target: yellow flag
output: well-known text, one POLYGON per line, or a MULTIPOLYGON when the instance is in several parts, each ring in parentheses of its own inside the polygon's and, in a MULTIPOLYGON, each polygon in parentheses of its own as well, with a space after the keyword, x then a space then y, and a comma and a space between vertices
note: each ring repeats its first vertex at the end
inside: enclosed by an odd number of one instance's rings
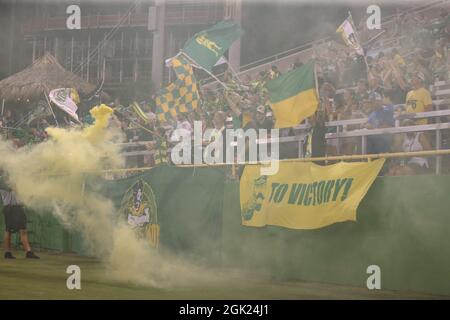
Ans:
POLYGON ((356 162, 348 163, 342 162, 327 166, 322 166, 307 162, 281 162, 278 173, 271 176, 264 176, 260 174, 260 165, 250 165, 246 166, 240 182, 240 200, 242 220, 242 224, 246 226, 262 227, 268 225, 280 226, 295 229, 317 229, 337 222, 350 221, 356 221, 356 209, 380 171, 384 163, 384 158, 370 162, 356 162))

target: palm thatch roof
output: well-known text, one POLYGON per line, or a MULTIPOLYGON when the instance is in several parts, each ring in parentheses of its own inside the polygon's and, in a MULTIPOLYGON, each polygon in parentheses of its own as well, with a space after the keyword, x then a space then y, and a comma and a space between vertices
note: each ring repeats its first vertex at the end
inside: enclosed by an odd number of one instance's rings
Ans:
POLYGON ((42 57, 38 59, 31 65, 25 69, 0 81, 0 100, 5 98, 5 101, 19 101, 34 100, 42 98, 42 92, 48 93, 50 90, 64 87, 77 89, 80 95, 85 95, 95 90, 96 86, 87 82, 78 76, 62 67, 50 53, 46 53, 42 57))

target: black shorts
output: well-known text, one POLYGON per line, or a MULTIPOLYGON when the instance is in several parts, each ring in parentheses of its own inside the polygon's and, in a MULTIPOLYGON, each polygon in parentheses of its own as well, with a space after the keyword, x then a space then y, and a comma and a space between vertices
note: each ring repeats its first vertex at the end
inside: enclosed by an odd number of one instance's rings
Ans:
POLYGON ((16 232, 20 230, 25 230, 26 228, 27 219, 25 213, 25 212, 22 206, 5 206, 4 205, 3 210, 5 221, 6 231, 12 232, 16 232))

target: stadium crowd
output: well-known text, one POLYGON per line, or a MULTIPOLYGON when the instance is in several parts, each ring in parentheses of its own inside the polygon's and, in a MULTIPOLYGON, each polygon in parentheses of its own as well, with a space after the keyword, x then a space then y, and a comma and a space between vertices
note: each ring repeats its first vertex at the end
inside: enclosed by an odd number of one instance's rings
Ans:
MULTIPOLYGON (((367 119, 366 123, 348 125, 347 130, 393 127, 396 120, 401 120, 401 126, 428 124, 428 119, 412 119, 411 114, 433 110, 432 94, 428 88, 437 81, 448 81, 448 52, 450 29, 450 15, 443 10, 438 19, 428 20, 422 13, 414 14, 398 13, 390 27, 381 32, 381 36, 372 41, 363 24, 360 29, 360 35, 366 54, 364 58, 350 49, 332 40, 314 48, 313 57, 316 61, 320 102, 319 111, 305 122, 310 124, 310 129, 286 128, 280 130, 280 136, 306 135, 303 156, 345 155, 362 153, 361 139, 357 137, 325 140, 325 133, 336 132, 336 127, 325 126, 324 121, 359 119, 367 119)), ((138 102, 144 113, 144 118, 131 107, 123 107, 120 97, 108 102, 116 111, 112 124, 124 131, 127 143, 144 142, 140 145, 132 144, 126 148, 127 152, 153 150, 153 154, 139 154, 129 158, 128 167, 151 166, 170 162, 169 152, 171 141, 171 132, 178 127, 192 132, 194 121, 202 121, 204 128, 239 128, 272 129, 275 120, 270 109, 269 96, 264 83, 302 65, 297 59, 288 70, 280 71, 275 64, 252 79, 249 75, 240 80, 229 69, 220 76, 226 87, 212 88, 206 85, 201 86, 201 103, 193 112, 178 114, 176 119, 162 122, 156 117, 154 101, 138 102)), ((367 140, 366 153, 376 153, 427 150, 434 148, 432 134, 423 132, 391 135, 387 134, 368 136, 367 140)), ((36 143, 47 139, 45 128, 49 126, 50 120, 40 119, 22 127, 16 127, 21 115, 14 117, 9 109, 4 111, 0 123, 3 133, 19 147, 31 143, 36 143)), ((385 174, 410 174, 428 172, 430 165, 428 158, 417 157, 398 161, 392 161, 385 174)), ((284 150, 280 145, 281 157, 298 157, 298 144, 284 150)), ((81 123, 91 123, 88 112, 80 112, 81 123)), ((74 125, 66 116, 60 115, 60 122, 67 126, 74 125)), ((125 105, 132 102, 123 100, 125 105)))

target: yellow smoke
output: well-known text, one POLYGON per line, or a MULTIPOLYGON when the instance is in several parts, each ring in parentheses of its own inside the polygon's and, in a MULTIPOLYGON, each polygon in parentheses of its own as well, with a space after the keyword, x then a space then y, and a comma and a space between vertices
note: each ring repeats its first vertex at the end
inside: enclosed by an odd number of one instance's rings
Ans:
POLYGON ((204 280, 205 272, 168 256, 164 257, 144 241, 137 240, 132 230, 124 223, 120 223, 114 206, 111 201, 92 189, 85 190, 84 183, 87 177, 100 176, 100 171, 107 168, 123 166, 124 161, 117 144, 122 138, 118 130, 108 126, 113 110, 104 104, 92 109, 91 113, 95 120, 94 125, 81 129, 48 128, 49 139, 42 143, 17 149, 9 142, 0 140, 0 169, 6 173, 8 184, 16 191, 18 199, 26 206, 37 212, 51 212, 67 229, 81 232, 90 252, 104 262, 108 269, 108 275, 116 280, 160 287, 195 282, 201 276, 204 280))
POLYGON ((93 109, 91 113, 95 118, 95 123, 87 128, 79 129, 47 128, 50 139, 39 144, 27 146, 16 150, 10 142, 0 141, 0 166, 7 174, 7 182, 16 191, 18 199, 26 206, 40 212, 49 211, 56 215, 66 227, 82 230, 88 241, 93 252, 102 256, 106 254, 108 249, 102 242, 108 240, 112 234, 112 215, 114 211, 112 203, 96 194, 84 194, 83 187, 87 173, 97 176, 102 169, 121 166, 123 162, 117 142, 120 142, 120 133, 110 130, 106 130, 112 111, 109 107, 102 105, 93 109))

